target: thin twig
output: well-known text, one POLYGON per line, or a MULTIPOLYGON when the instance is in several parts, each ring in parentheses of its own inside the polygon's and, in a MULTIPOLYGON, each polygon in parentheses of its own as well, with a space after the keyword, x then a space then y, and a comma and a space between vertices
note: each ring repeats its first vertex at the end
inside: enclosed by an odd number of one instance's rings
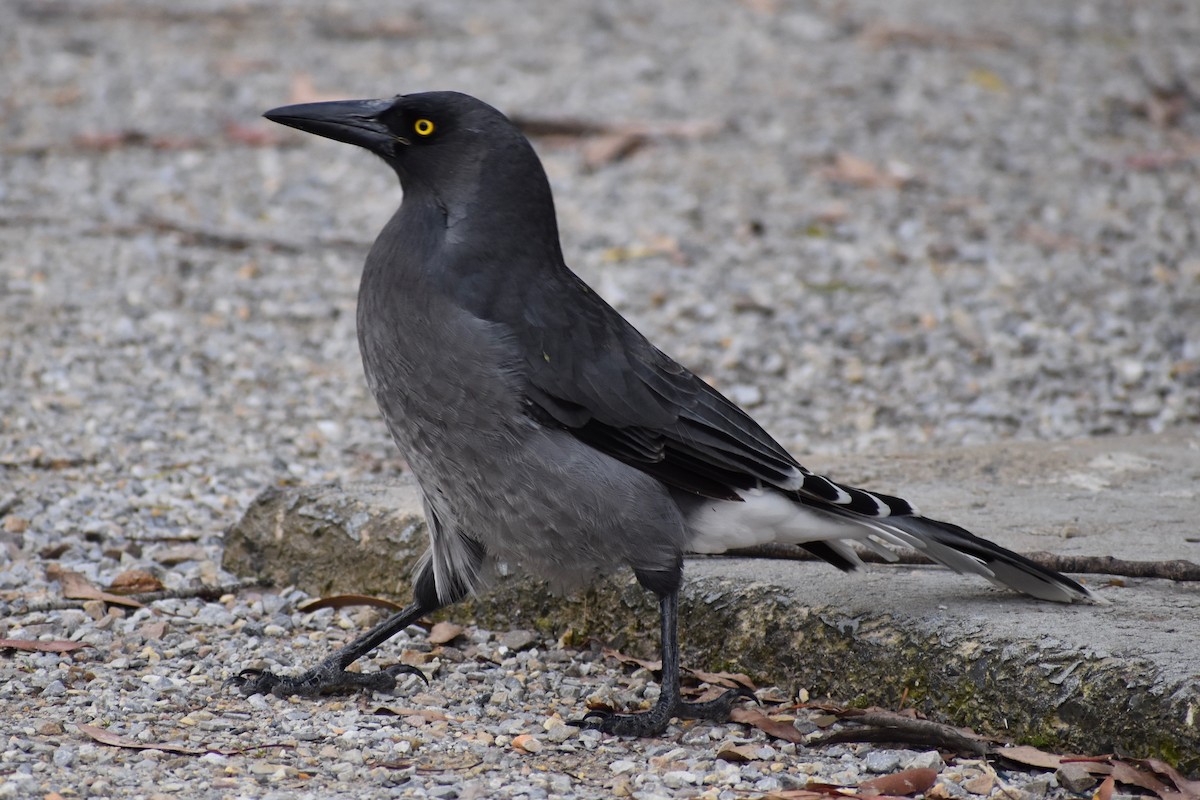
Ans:
POLYGON ((1062 572, 1087 573, 1132 577, 1163 578, 1178 581, 1200 581, 1200 565, 1186 560, 1134 561, 1120 559, 1109 556, 1081 556, 1059 555, 1039 551, 1026 554, 1032 561, 1062 572))
POLYGON ((932 721, 881 710, 861 711, 847 709, 841 716, 843 722, 853 722, 855 726, 832 732, 809 742, 812 746, 851 742, 888 742, 940 747, 974 755, 986 755, 990 749, 990 741, 972 731, 932 721))
MULTIPOLYGON (((267 587, 271 585, 269 580, 259 578, 235 583, 217 585, 205 584, 177 589, 165 590, 129 595, 130 598, 144 604, 148 604, 159 600, 200 598, 212 602, 227 594, 235 593, 246 589, 267 587)), ((20 601, 13 601, 8 613, 13 615, 44 612, 56 610, 79 608, 83 606, 84 600, 59 599, 21 606, 20 601)))

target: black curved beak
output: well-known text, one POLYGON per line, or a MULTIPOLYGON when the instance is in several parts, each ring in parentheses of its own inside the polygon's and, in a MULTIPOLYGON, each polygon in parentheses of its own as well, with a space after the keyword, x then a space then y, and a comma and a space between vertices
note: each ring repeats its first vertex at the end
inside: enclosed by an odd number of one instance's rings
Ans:
POLYGON ((394 143, 408 143, 392 132, 380 119, 380 115, 394 104, 394 100, 375 99, 322 102, 284 106, 267 111, 262 115, 271 121, 327 138, 359 146, 381 155, 392 155, 394 143))

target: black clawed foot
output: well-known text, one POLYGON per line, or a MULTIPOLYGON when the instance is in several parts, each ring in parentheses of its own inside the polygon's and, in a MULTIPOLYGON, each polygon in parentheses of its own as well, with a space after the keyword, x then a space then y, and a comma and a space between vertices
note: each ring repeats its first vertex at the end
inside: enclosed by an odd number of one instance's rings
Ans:
POLYGON ((728 722, 732 708, 739 699, 751 699, 758 703, 758 699, 752 690, 744 686, 740 686, 728 690, 714 700, 703 702, 685 702, 681 701, 676 709, 676 716, 682 719, 703 720, 717 722, 728 722))
POLYGON ((345 671, 338 662, 326 661, 296 678, 277 675, 268 671, 255 669, 246 669, 227 680, 225 684, 234 686, 245 696, 270 693, 280 697, 301 696, 307 697, 358 692, 390 692, 395 688, 397 675, 414 674, 429 683, 423 672, 416 667, 400 664, 391 666, 374 673, 354 673, 345 671))
POLYGON ((630 714, 620 714, 612 712, 594 710, 588 712, 580 719, 568 723, 581 728, 588 728, 619 736, 636 737, 657 736, 664 731, 673 717, 688 720, 703 720, 717 722, 728 722, 733 705, 740 699, 752 699, 757 703, 757 698, 753 691, 747 687, 730 688, 716 699, 706 702, 692 703, 679 701, 669 706, 664 703, 657 704, 649 711, 630 714))
POLYGON ((569 721, 569 724, 579 727, 593 729, 614 735, 628 737, 647 737, 660 735, 666 728, 672 717, 671 709, 662 704, 657 704, 646 712, 626 714, 595 710, 587 712, 582 719, 569 721))

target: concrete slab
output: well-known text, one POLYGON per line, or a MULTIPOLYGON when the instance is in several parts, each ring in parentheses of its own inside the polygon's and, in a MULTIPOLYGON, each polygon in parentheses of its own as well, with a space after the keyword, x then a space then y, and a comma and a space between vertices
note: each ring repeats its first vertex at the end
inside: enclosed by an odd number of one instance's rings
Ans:
MULTIPOLYGON (((849 702, 915 706, 931 716, 1021 741, 1064 750, 1160 756, 1193 772, 1200 768, 1200 584, 1161 580, 1084 576, 1109 604, 1067 607, 1032 601, 991 588, 987 583, 932 567, 882 566, 848 577, 820 563, 724 558, 690 559, 681 622, 686 661, 699 667, 741 670, 765 681, 849 702)), ((1009 443, 936 454, 840 459, 811 464, 847 481, 909 496, 931 514, 966 526, 1013 549, 1146 560, 1200 559, 1197 489, 1200 484, 1200 430, 1168 435, 1055 443, 1009 443)), ((266 492, 227 535, 225 567, 297 585, 317 595, 343 591, 405 595, 410 569, 424 547, 425 535, 415 486, 304 487, 266 492)), ((443 613, 460 621, 474 616, 482 625, 536 627, 548 633, 600 637, 632 652, 654 655, 656 623, 651 599, 623 574, 577 597, 556 598, 533 580, 505 580, 484 597, 443 613)))

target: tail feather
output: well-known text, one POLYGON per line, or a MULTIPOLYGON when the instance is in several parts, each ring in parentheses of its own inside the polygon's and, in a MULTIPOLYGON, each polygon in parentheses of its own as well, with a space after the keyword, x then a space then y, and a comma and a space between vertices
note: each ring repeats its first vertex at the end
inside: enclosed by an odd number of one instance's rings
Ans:
POLYGON ((978 574, 997 584, 1040 599, 1067 603, 1085 600, 1099 601, 1092 592, 1074 580, 1025 557, 978 536, 957 525, 919 516, 903 516, 865 521, 873 527, 886 528, 889 539, 898 540, 957 572, 978 574))
POLYGON ((863 565, 852 543, 870 549, 891 562, 898 558, 889 547, 909 547, 958 573, 979 575, 993 583, 1040 599, 1067 603, 1086 600, 1103 602, 1078 582, 953 524, 920 516, 910 504, 899 498, 865 492, 821 478, 828 487, 820 496, 800 490, 754 489, 738 493, 738 500, 678 496, 691 532, 689 551, 699 553, 716 553, 775 542, 798 545, 845 572, 863 565))
MULTIPOLYGON (((910 503, 902 498, 873 493, 836 483, 828 478, 804 470, 804 484, 798 489, 784 492, 793 502, 814 512, 850 522, 859 532, 841 535, 879 552, 889 552, 883 544, 908 546, 956 572, 979 575, 994 583, 1040 599, 1067 603, 1084 600, 1104 602, 1076 581, 992 542, 982 538, 959 526, 925 517, 910 503), (871 531, 868 536, 861 535, 864 529, 871 531)), ((797 532, 795 525, 776 527, 777 541, 786 541, 797 532)))

